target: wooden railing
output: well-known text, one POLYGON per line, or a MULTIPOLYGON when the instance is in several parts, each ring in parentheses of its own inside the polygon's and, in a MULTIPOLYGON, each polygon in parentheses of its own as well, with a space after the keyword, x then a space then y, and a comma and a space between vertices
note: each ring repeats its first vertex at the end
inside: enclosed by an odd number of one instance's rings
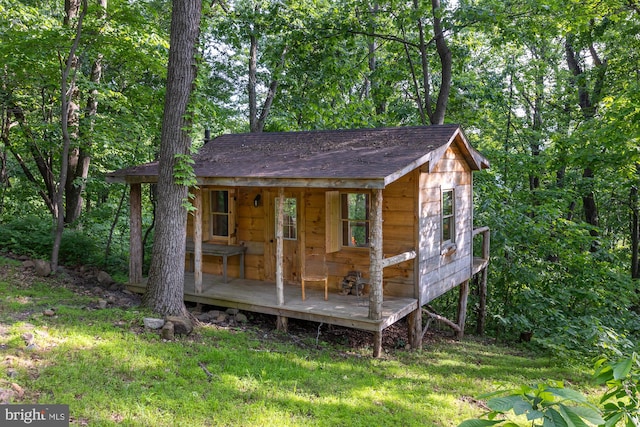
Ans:
POLYGON ((473 230, 473 235, 474 239, 477 235, 482 235, 482 240, 481 253, 479 258, 474 256, 473 269, 473 274, 475 274, 482 270, 486 268, 489 262, 490 254, 490 230, 488 226, 484 226, 473 230))
POLYGON ((473 230, 473 238, 478 235, 482 235, 482 244, 481 259, 489 259, 490 255, 490 230, 488 226, 483 226, 485 227, 480 227, 473 230))

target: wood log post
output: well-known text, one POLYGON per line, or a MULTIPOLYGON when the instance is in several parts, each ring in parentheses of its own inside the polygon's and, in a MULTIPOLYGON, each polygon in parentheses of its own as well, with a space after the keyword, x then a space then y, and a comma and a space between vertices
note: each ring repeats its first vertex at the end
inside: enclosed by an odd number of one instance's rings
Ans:
MULTIPOLYGON (((283 275, 284 241, 283 234, 284 212, 284 189, 279 187, 276 202, 276 228, 275 232, 276 240, 276 280, 277 302, 279 306, 284 305, 284 279, 283 275)), ((282 316, 277 316, 276 327, 278 330, 285 331, 287 330, 288 324, 287 318, 282 316)))
POLYGON ((374 320, 380 320, 382 316, 383 290, 383 247, 382 224, 382 190, 378 189, 374 193, 371 201, 370 214, 370 286, 371 288, 369 298, 369 319, 374 320))
POLYGON ((375 331, 374 334, 373 353, 373 357, 376 358, 380 357, 382 353, 382 336, 383 332, 381 331, 375 331))
POLYGON ((423 336, 422 329, 422 309, 423 308, 419 307, 408 315, 408 326, 407 324, 408 332, 408 338, 409 344, 412 349, 419 349, 422 345, 422 340, 423 336))
POLYGON ((468 300, 469 288, 469 280, 466 280, 460 284, 458 310, 458 317, 457 324, 459 328, 457 332, 457 338, 462 339, 464 335, 464 330, 466 318, 467 304, 468 300))
POLYGON ((195 188, 194 201, 193 226, 194 233, 193 237, 194 245, 194 285, 196 294, 202 294, 202 288, 203 279, 202 268, 202 210, 202 192, 200 188, 195 188))
POLYGON ((130 245, 129 268, 129 284, 138 284, 142 282, 143 251, 142 248, 142 199, 141 184, 130 184, 130 245))
MULTIPOLYGON (((383 262, 382 203, 383 201, 381 188, 373 192, 371 203, 369 219, 370 217, 370 284, 369 307, 369 319, 374 320, 380 320, 382 316, 383 292, 383 262)), ((381 353, 382 349, 382 330, 374 334, 374 357, 378 357, 381 353)))
POLYGON ((287 317, 278 315, 276 318, 276 329, 279 331, 283 332, 287 332, 288 330, 288 319, 287 317))
POLYGON ((480 273, 479 282, 479 304, 477 316, 477 334, 483 336, 485 331, 486 317, 486 310, 487 288, 487 280, 488 270, 486 266, 480 273))

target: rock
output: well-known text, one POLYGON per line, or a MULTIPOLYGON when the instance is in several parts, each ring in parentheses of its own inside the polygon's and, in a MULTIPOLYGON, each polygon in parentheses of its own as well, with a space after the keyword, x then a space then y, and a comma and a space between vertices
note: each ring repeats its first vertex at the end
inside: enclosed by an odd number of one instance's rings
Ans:
POLYGON ((49 262, 44 260, 36 260, 34 261, 35 267, 35 271, 36 275, 42 277, 46 277, 50 275, 51 273, 51 267, 49 262))
POLYGON ((15 383, 11 383, 11 387, 14 391, 18 397, 18 398, 22 398, 24 395, 24 389, 19 385, 15 383))
POLYGON ((55 315, 55 311, 51 309, 47 309, 43 311, 43 315, 49 317, 51 317, 55 315))
POLYGON ((241 323, 247 323, 248 321, 248 320, 247 316, 241 313, 239 313, 235 315, 235 318, 236 322, 241 323))
POLYGON ((0 388, 0 404, 7 404, 11 403, 15 395, 15 391, 13 390, 0 388))
POLYGON ((165 322, 163 319, 153 318, 143 318, 143 323, 146 328, 153 329, 158 329, 162 328, 165 324, 165 322))
POLYGON ((97 276, 97 280, 99 284, 104 285, 110 285, 113 283, 113 279, 111 277, 108 273, 104 271, 100 271, 97 276))
POLYGON ((186 317, 176 316, 169 316, 165 319, 167 323, 171 322, 174 328, 175 334, 188 335, 193 331, 193 325, 190 319, 186 317))
POLYGON ((24 341, 25 341, 25 345, 33 344, 34 336, 32 333, 25 333, 21 336, 24 341))
POLYGON ((211 319, 209 313, 202 313, 196 316, 196 317, 199 321, 204 322, 209 322, 211 319))
POLYGON ((167 321, 162 328, 161 333, 162 338, 166 340, 173 340, 175 335, 175 331, 173 322, 167 321))
POLYGON ((227 321, 228 317, 226 313, 221 312, 216 318, 214 321, 214 323, 222 323, 226 321, 227 321))

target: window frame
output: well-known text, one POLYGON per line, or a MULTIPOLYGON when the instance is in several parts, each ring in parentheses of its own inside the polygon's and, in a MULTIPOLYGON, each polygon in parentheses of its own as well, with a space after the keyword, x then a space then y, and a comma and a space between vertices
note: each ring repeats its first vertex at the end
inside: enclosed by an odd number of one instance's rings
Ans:
POLYGON ((440 235, 442 244, 455 244, 456 240, 456 219, 457 217, 456 212, 455 187, 443 187, 441 190, 441 197, 440 210, 441 218, 440 223, 441 231, 440 235), (445 205, 446 200, 445 198, 445 194, 450 194, 450 213, 445 213, 446 206, 445 205), (447 236, 445 236, 445 223, 447 220, 449 224, 447 236))
POLYGON ((211 240, 228 241, 231 235, 231 215, 232 211, 231 207, 232 195, 228 189, 220 189, 218 188, 209 190, 209 235, 211 240), (214 207, 217 206, 216 199, 217 201, 217 194, 222 192, 226 193, 226 210, 214 211, 214 207), (216 218, 221 217, 226 218, 226 234, 217 234, 215 229, 217 223, 216 218))
MULTIPOLYGON (((298 199, 295 197, 284 197, 284 210, 283 227, 282 234, 284 240, 297 241, 299 233, 298 232, 298 199), (294 202, 295 214, 292 216, 287 214, 288 203, 292 201, 294 202), (291 236, 291 232, 292 230, 295 236, 291 236), (285 232, 289 229, 289 233, 285 232)), ((278 207, 276 202, 275 207, 275 214, 276 228, 277 226, 277 211, 278 207)))
POLYGON ((344 192, 340 193, 340 229, 341 235, 340 242, 342 248, 369 249, 370 245, 370 233, 371 221, 370 216, 371 198, 371 194, 366 192, 359 192, 344 192), (356 196, 363 195, 365 206, 364 218, 350 218, 349 199, 351 195, 356 196), (357 227, 364 227, 364 244, 358 244, 354 241, 353 230, 357 227), (347 217, 345 219, 345 212, 347 217))

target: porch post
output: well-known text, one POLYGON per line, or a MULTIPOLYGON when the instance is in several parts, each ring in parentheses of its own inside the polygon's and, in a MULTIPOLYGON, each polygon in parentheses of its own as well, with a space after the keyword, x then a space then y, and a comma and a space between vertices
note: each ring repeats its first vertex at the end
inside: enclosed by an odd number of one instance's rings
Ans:
POLYGON ((129 267, 129 284, 138 284, 142 282, 142 267, 143 263, 142 256, 142 229, 141 184, 138 183, 130 185, 130 244, 129 267))
MULTIPOLYGON (((382 189, 375 189, 372 195, 369 218, 370 222, 370 284, 369 307, 369 319, 374 320, 380 320, 382 316, 383 290, 383 248, 382 219, 382 189)), ((382 349, 382 331, 377 331, 374 335, 374 357, 378 357, 382 349)))
POLYGON ((193 228, 194 236, 193 234, 194 246, 194 279, 195 293, 198 294, 202 293, 202 285, 203 281, 202 270, 202 191, 196 187, 194 197, 194 205, 193 228))
MULTIPOLYGON (((283 241, 284 205, 284 188, 278 188, 278 196, 276 199, 276 203, 277 211, 275 236, 276 238, 276 278, 277 304, 280 306, 284 305, 284 290, 283 267, 283 241)), ((277 315, 276 328, 281 331, 286 331, 288 327, 288 320, 286 316, 277 315)))
POLYGON ((284 305, 284 291, 283 268, 283 233, 284 211, 284 188, 278 188, 278 196, 276 200, 277 213, 275 234, 276 238, 276 278, 277 300, 278 305, 284 305))

